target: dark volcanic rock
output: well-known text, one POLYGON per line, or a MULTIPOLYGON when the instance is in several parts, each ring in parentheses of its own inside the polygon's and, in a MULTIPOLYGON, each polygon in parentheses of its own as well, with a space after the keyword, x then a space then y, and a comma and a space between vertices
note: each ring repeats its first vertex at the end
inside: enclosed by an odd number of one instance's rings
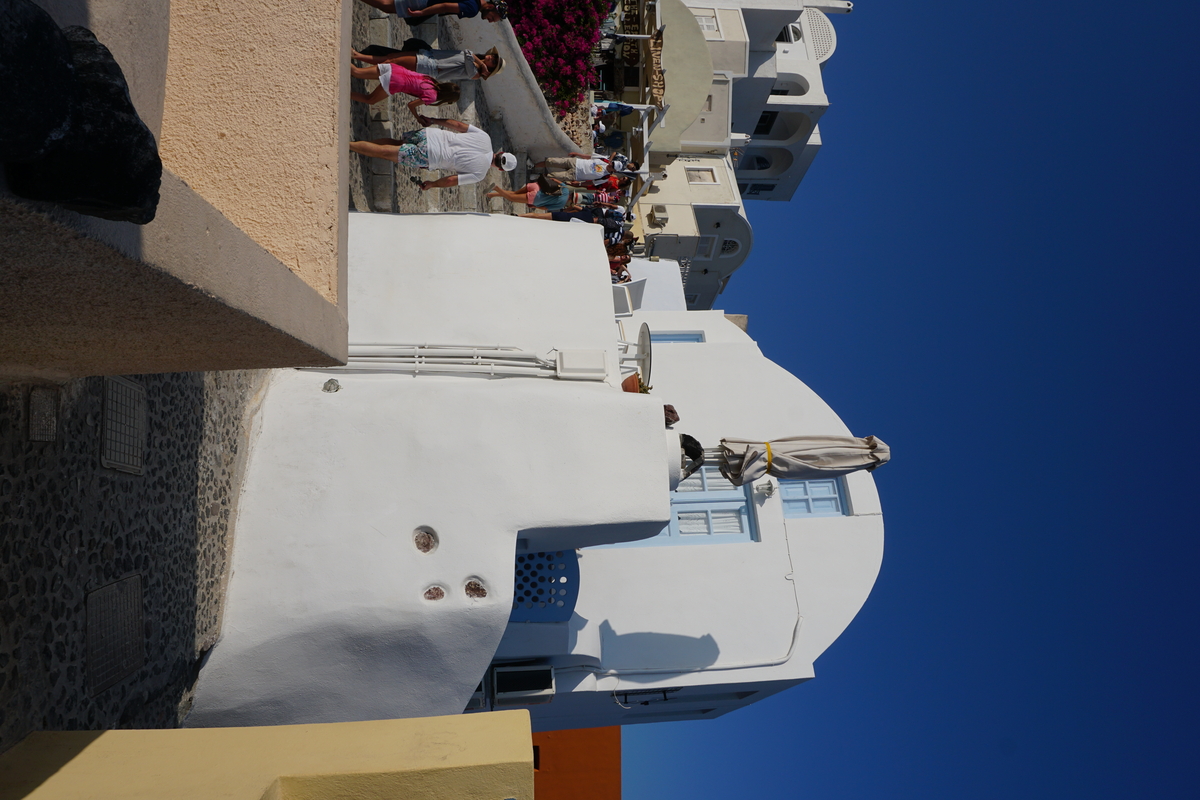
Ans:
POLYGON ((70 46, 55 22, 45 11, 28 0, 0 0, 0 110, 0 161, 22 161, 42 155, 46 146, 64 134, 70 121, 72 107, 74 70, 70 46))
POLYGON ((188 706, 199 659, 218 640, 225 575, 234 517, 224 499, 240 494, 242 461, 234 454, 249 434, 247 406, 263 386, 267 374, 245 371, 129 376, 145 388, 147 439, 143 474, 136 476, 105 468, 100 462, 104 432, 104 378, 85 378, 61 386, 56 441, 40 442, 28 439, 28 386, 9 385, 0 389, 0 448, 0 754, 35 729, 175 728, 188 706), (136 572, 142 577, 144 664, 117 684, 99 693, 90 692, 87 605, 90 591, 136 572))
POLYGON ((10 190, 23 197, 55 203, 79 212, 108 219, 145 224, 155 218, 162 168, 154 137, 135 112, 122 71, 107 48, 86 28, 72 26, 62 31, 72 51, 76 85, 70 125, 63 136, 50 142, 40 158, 6 165, 10 190))

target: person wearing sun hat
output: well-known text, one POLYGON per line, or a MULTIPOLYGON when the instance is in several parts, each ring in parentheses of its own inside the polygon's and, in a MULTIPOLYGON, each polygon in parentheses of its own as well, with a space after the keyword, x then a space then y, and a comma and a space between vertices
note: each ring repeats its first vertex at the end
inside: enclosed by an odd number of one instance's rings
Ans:
POLYGON ((422 115, 417 116, 424 129, 403 133, 400 139, 382 139, 350 142, 350 149, 359 154, 388 160, 409 168, 449 171, 454 173, 433 181, 420 181, 413 176, 412 180, 423 190, 468 185, 482 181, 492 166, 510 172, 517 166, 517 159, 513 154, 502 151, 492 152, 490 136, 483 130, 458 120, 430 118, 422 115))
MULTIPOLYGON (((430 49, 426 46, 413 49, 395 50, 373 45, 365 52, 351 51, 353 59, 375 65, 396 64, 410 70, 430 77, 439 82, 487 79, 496 74, 504 67, 505 62, 494 46, 480 57, 469 50, 430 49)), ((411 40, 406 43, 406 48, 412 44, 427 45, 419 40, 411 40)))
POLYGON ((457 0, 457 2, 431 2, 431 0, 362 0, 367 4, 384 12, 393 13, 402 18, 416 21, 409 24, 416 24, 425 18, 437 16, 456 16, 460 18, 480 17, 487 22, 495 23, 507 18, 508 2, 504 0, 457 0))
POLYGON ((485 52, 483 58, 486 62, 488 56, 493 57, 495 66, 489 69, 489 73, 481 75, 485 80, 500 73, 506 63, 498 51, 496 46, 492 46, 489 50, 485 52))

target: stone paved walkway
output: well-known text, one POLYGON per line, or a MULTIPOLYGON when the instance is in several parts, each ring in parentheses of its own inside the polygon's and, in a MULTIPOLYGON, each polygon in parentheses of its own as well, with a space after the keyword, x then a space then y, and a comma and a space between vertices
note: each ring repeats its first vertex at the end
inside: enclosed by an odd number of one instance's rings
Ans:
POLYGON ((58 389, 56 441, 32 441, 29 436, 29 385, 0 388, 0 750, 9 748, 32 730, 174 727, 188 706, 198 657, 218 636, 230 534, 247 440, 249 411, 266 375, 259 371, 129 376, 146 389, 146 437, 144 474, 137 476, 102 467, 100 461, 105 378, 74 380, 58 389), (89 683, 88 617, 87 594, 122 578, 140 576, 145 662, 136 673, 93 695, 89 683))
MULTIPOLYGON (((403 168, 382 160, 351 154, 350 173, 351 207, 358 211, 417 213, 440 211, 483 211, 495 213, 524 212, 524 208, 499 199, 485 200, 484 196, 492 185, 511 188, 510 175, 493 168, 485 181, 473 185, 421 192, 409 179, 413 176, 428 180, 439 177, 441 173, 403 168)), ((399 48, 407 38, 416 36, 437 47, 454 48, 457 43, 458 20, 447 17, 413 27, 393 15, 373 11, 363 3, 357 3, 354 12, 352 39, 354 48, 361 50, 372 43, 399 48)), ((351 118, 353 139, 398 138, 398 134, 417 128, 417 124, 406 107, 409 96, 393 96, 371 108, 358 102, 353 104, 351 118)), ((484 94, 476 81, 461 82, 462 96, 457 105, 430 108, 425 111, 427 116, 458 119, 487 131, 492 139, 493 149, 507 148, 509 144, 502 124, 491 117, 484 94)), ((376 83, 354 80, 355 91, 369 91, 376 83)))

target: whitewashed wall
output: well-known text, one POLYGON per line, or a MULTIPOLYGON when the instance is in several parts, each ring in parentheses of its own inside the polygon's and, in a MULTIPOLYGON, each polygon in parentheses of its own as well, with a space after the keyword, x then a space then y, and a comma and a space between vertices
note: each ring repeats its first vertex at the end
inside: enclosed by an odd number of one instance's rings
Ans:
MULTIPOLYGON (((350 371, 281 371, 274 374, 256 424, 238 518, 222 637, 201 672, 189 726, 275 724, 421 716, 460 712, 482 676, 505 627, 512 600, 514 547, 518 531, 554 528, 569 547, 656 534, 669 517, 661 399, 621 392, 614 384, 538 379, 363 374, 350 371), (435 529, 441 542, 433 553, 419 553, 412 540, 418 525, 435 529), (487 598, 469 598, 463 588, 470 579, 484 584, 487 598), (445 599, 425 600, 426 588, 443 586, 445 599), (321 391, 331 376, 341 384, 338 392, 321 391)), ((615 364, 615 330, 606 260, 596 227, 483 215, 350 215, 350 342, 508 345, 541 351, 557 348, 605 349, 615 364)))
POLYGON ((628 266, 629 274, 633 280, 647 279, 643 296, 642 307, 669 310, 687 310, 682 286, 679 262, 671 259, 661 259, 655 262, 644 258, 632 258, 628 266))
MULTIPOLYGON (((559 666, 558 695, 552 704, 531 708, 537 730, 711 717, 755 701, 815 675, 813 662, 846 628, 867 598, 878 574, 883 554, 883 523, 872 475, 859 472, 846 480, 852 516, 784 520, 780 493, 768 498, 754 494, 759 542, 587 548, 580 557, 580 594, 575 615, 560 637, 566 647, 557 654, 520 652, 521 647, 553 646, 553 641, 531 642, 528 626, 512 625, 498 654, 512 659, 543 654, 559 666), (615 693, 654 688, 681 688, 666 701, 642 695, 626 709, 612 699, 615 693)), ((634 316, 633 325, 646 321, 653 331, 704 332, 706 342, 654 345, 653 396, 676 407, 682 419, 674 428, 697 437, 705 446, 716 447, 723 436, 766 440, 790 435, 851 433, 832 409, 801 381, 764 357, 750 338, 716 311, 645 311, 634 316)))

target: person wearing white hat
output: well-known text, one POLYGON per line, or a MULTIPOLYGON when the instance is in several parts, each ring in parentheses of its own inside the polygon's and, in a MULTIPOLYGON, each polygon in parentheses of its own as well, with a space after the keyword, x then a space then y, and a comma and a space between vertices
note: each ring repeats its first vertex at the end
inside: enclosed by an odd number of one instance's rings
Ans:
POLYGON ((417 115, 424 129, 404 133, 400 139, 382 139, 350 142, 350 150, 360 154, 392 161, 402 166, 454 172, 434 181, 416 181, 422 190, 475 184, 483 180, 490 168, 494 166, 508 172, 516 168, 517 160, 513 154, 502 151, 492 152, 490 135, 479 128, 457 120, 432 118, 417 115))
POLYGON ((640 163, 633 161, 629 161, 622 155, 607 157, 571 152, 565 157, 552 157, 536 164, 534 169, 542 172, 547 177, 555 181, 577 185, 598 184, 614 173, 629 175, 628 170, 640 170, 640 163))

